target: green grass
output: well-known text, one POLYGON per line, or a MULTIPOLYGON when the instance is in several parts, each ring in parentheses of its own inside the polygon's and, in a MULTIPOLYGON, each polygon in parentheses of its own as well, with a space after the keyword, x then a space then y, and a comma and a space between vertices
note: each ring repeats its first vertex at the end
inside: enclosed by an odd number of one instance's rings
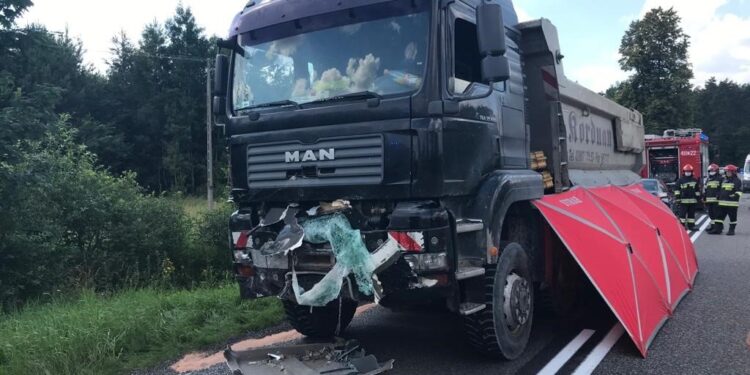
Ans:
MULTIPOLYGON (((192 218, 198 217, 204 212, 208 211, 208 205, 206 197, 186 196, 182 196, 177 198, 179 203, 182 207, 186 215, 192 218)), ((222 204, 222 202, 218 200, 217 205, 222 204)))
POLYGON ((89 292, 75 300, 28 307, 22 311, 0 317, 0 374, 51 374, 55 375, 74 374, 123 374, 133 369, 151 366, 189 351, 219 345, 232 337, 279 323, 283 315, 281 305, 275 298, 240 302, 236 285, 232 284, 214 288, 206 288, 189 291, 159 291, 149 289, 123 292, 111 297, 101 297, 89 292))

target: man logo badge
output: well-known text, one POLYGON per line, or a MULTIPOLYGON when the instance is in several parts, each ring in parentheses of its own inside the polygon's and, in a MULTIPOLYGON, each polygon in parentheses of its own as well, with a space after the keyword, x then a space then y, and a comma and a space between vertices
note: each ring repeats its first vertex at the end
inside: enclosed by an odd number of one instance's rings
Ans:
POLYGON ((321 149, 316 151, 312 150, 298 151, 289 151, 285 152, 285 163, 293 163, 314 161, 318 161, 335 160, 335 150, 333 147, 328 149, 321 149))

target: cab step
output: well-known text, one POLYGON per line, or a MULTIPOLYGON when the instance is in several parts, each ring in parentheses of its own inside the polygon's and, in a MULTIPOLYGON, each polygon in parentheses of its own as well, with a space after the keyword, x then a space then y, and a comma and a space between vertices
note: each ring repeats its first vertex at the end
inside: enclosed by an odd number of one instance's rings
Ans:
POLYGON ((456 222, 456 232, 459 234, 478 231, 481 231, 484 227, 482 220, 472 219, 461 219, 456 222))
POLYGON ((460 315, 465 316, 473 314, 478 312, 481 311, 486 308, 486 304, 466 302, 459 305, 459 311, 460 315))
POLYGON ((459 267, 455 274, 456 280, 463 280, 476 277, 483 276, 485 273, 485 267, 459 267))

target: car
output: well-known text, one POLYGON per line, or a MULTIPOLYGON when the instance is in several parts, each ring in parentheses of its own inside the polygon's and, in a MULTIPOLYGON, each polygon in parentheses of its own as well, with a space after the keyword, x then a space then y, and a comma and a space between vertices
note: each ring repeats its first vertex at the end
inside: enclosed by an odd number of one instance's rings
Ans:
POLYGON ((673 208, 674 206, 674 197, 671 191, 663 181, 659 179, 642 179, 642 185, 644 189, 664 202, 668 207, 673 208))

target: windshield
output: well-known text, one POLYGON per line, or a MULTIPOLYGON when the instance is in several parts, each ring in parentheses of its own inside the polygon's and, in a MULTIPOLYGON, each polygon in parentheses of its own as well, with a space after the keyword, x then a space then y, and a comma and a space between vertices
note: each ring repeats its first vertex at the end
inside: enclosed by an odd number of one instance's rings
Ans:
POLYGON ((658 191, 658 184, 657 180, 645 179, 647 180, 642 180, 642 184, 645 190, 646 190, 653 193, 658 191))
POLYGON ((233 86, 233 105, 234 111, 267 105, 293 105, 322 100, 342 95, 367 91, 383 96, 411 93, 420 87, 423 79, 428 41, 429 13, 419 12, 367 21, 319 30, 249 46, 242 46, 243 52, 235 55, 233 86))
POLYGON ((676 181, 679 177, 678 173, 678 169, 677 160, 673 158, 656 158, 651 161, 651 177, 667 182, 667 183, 676 181))

